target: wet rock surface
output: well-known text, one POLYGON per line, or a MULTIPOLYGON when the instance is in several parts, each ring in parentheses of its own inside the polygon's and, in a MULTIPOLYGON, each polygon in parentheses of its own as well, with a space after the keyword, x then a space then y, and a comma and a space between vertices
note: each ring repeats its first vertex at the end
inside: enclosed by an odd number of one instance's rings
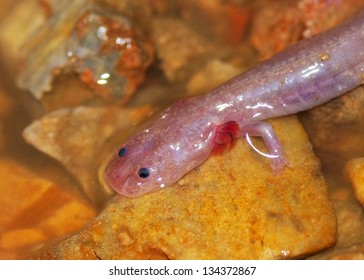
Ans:
POLYGON ((200 56, 212 51, 214 49, 214 45, 212 41, 210 41, 187 25, 184 21, 173 18, 158 18, 153 21, 153 40, 155 43, 157 51, 157 55, 161 61, 161 66, 167 79, 171 81, 183 81, 190 75, 189 70, 191 66, 189 63, 197 60, 200 56))
POLYGON ((333 203, 338 222, 337 242, 336 242, 335 246, 324 252, 311 256, 310 259, 363 259, 364 249, 364 237, 363 233, 364 229, 364 208, 348 193, 344 194, 343 190, 340 190, 341 194, 333 199, 333 203))
POLYGON ((4 91, 4 89, 0 87, 0 151, 1 151, 6 148, 6 135, 5 131, 6 127, 6 122, 5 120, 7 116, 11 110, 14 105, 13 101, 9 97, 4 91))
POLYGON ((99 98, 112 99, 125 103, 144 80, 146 70, 153 60, 153 48, 151 44, 137 27, 132 25, 129 19, 124 17, 120 14, 113 13, 107 9, 97 5, 90 1, 82 0, 49 3, 52 12, 45 22, 30 39, 23 39, 29 44, 22 51, 21 68, 17 83, 22 88, 31 91, 35 99, 42 99, 44 93, 51 90, 54 77, 62 72, 73 71, 79 74, 80 80, 93 89, 94 95, 99 98), (33 69, 39 69, 35 73, 33 69))
POLYGON ((186 87, 189 95, 194 95, 203 93, 208 91, 228 80, 236 76, 242 72, 242 70, 235 66, 231 64, 217 59, 212 60, 207 62, 204 68, 191 77, 186 87))
POLYGON ((320 157, 323 167, 324 173, 328 182, 330 197, 333 203, 338 221, 338 228, 337 243, 334 247, 327 251, 312 257, 314 259, 362 259, 363 249, 364 216, 364 207, 357 202, 362 202, 362 159, 356 156, 364 154, 362 143, 363 139, 362 133, 363 125, 362 119, 363 115, 362 111, 363 101, 363 87, 360 87, 338 98, 327 104, 306 113, 301 118, 313 144, 316 154, 320 157))
POLYGON ((331 246, 336 241, 336 218, 327 194, 326 186, 319 170, 320 166, 300 125, 294 117, 274 121, 273 124, 282 142, 293 168, 284 170, 281 176, 273 176, 268 160, 258 156, 240 139, 235 147, 222 156, 212 156, 203 164, 183 177, 179 182, 165 189, 134 199, 118 196, 114 197, 99 216, 84 230, 53 246, 42 249, 39 253, 38 258, 75 259, 91 258, 112 259, 269 259, 294 258, 304 256, 331 246))
POLYGON ((359 0, 339 1, 327 1, 317 2, 310 0, 304 0, 296 1, 289 0, 287 1, 272 1, 268 2, 262 1, 257 1, 258 8, 252 22, 252 30, 251 42, 257 50, 261 59, 267 59, 289 46, 302 39, 310 37, 316 34, 327 30, 335 26, 350 16, 361 7, 363 7, 363 3, 359 0))
POLYGON ((324 254, 320 255, 317 257, 311 259, 332 260, 363 260, 364 258, 364 244, 356 244, 358 245, 354 245, 347 248, 337 250, 329 251, 324 254))
POLYGON ((45 244, 58 238, 63 237, 78 230, 82 227, 91 219, 95 217, 96 211, 87 203, 75 195, 64 190, 61 186, 57 186, 52 182, 39 176, 21 164, 5 157, 0 157, 0 177, 1 175, 0 188, 1 192, 0 203, 2 209, 0 217, 0 259, 17 259, 28 258, 39 248, 45 244))
POLYGON ((364 128, 362 104, 364 105, 363 95, 364 91, 364 87, 362 86, 338 98, 329 103, 314 109, 304 114, 301 119, 306 129, 315 148, 315 151, 322 161, 324 171, 329 175, 333 188, 348 184, 347 178, 345 175, 345 167, 348 162, 364 154, 364 150, 362 144, 363 139, 362 132, 364 128))
POLYGON ((355 195, 359 202, 364 206, 364 158, 357 158, 359 159, 354 159, 348 162, 346 166, 346 170, 349 178, 350 179, 354 189, 355 195))

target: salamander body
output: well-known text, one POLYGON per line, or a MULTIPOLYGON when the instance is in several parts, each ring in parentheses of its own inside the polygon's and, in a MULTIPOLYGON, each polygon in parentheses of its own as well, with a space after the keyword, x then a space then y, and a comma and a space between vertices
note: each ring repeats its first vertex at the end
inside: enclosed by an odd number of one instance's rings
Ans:
POLYGON ((227 144, 239 137, 260 136, 265 142, 269 153, 264 155, 271 158, 271 162, 274 172, 280 172, 284 166, 288 164, 279 141, 272 128, 265 120, 276 117, 292 114, 318 106, 364 83, 364 9, 356 15, 336 28, 302 41, 278 54, 272 58, 239 75, 204 95, 178 101, 159 114, 159 118, 147 128, 137 133, 118 148, 106 166, 104 176, 106 183, 118 193, 130 197, 136 197, 167 186, 177 181, 185 174, 203 162, 210 154, 213 149, 227 144))

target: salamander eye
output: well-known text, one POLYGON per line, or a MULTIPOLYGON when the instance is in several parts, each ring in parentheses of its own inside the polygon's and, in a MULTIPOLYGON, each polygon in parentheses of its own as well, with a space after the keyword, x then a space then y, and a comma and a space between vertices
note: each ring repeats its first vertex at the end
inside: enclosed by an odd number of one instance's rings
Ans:
POLYGON ((126 153, 126 147, 123 147, 119 150, 118 155, 119 157, 123 157, 126 153))
POLYGON ((144 178, 145 178, 149 177, 150 173, 149 169, 144 167, 143 167, 139 169, 138 173, 139 177, 144 178))

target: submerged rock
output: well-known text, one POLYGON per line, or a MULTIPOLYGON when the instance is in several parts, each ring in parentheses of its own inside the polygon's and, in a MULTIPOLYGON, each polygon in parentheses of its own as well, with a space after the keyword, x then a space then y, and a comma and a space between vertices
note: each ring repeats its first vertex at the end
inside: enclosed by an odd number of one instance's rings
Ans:
POLYGON ((364 210, 359 203, 354 200, 348 200, 342 201, 333 201, 338 222, 338 228, 336 249, 342 249, 357 244, 364 243, 364 234, 363 236, 364 228, 364 210))
POLYGON ((254 17, 252 28, 252 34, 251 41, 258 51, 261 59, 267 59, 303 38, 307 38, 324 31, 337 25, 350 16, 364 4, 361 0, 333 1, 323 1, 321 2, 309 0, 290 1, 283 0, 279 1, 256 1, 260 7, 254 17))
POLYGON ((346 169, 348 176, 352 183, 356 197, 360 203, 364 206, 364 158, 360 158, 356 159, 350 160, 346 166, 346 169))
POLYGON ((34 251, 47 243, 71 233, 77 231, 96 215, 96 211, 78 197, 56 185, 52 182, 39 176, 21 164, 7 158, 2 157, 0 160, 0 190, 2 194, 0 197, 1 213, 0 218, 0 259, 14 259, 29 258, 34 251))
POLYGON ((181 16, 185 22, 188 22, 191 27, 201 33, 214 40, 233 45, 237 44, 241 41, 247 30, 248 22, 250 18, 250 8, 255 1, 231 1, 209 0, 186 0, 179 3, 181 16))
POLYGON ((364 105, 364 87, 362 86, 341 96, 322 106, 315 108, 304 114, 301 119, 308 133, 318 155, 323 163, 323 167, 327 175, 332 177, 333 183, 338 182, 342 183, 346 181, 345 175, 345 166, 347 162, 358 157, 364 153, 363 139, 364 121, 363 123, 364 113, 362 109, 364 105))
MULTIPOLYGON (((346 170, 347 176, 350 180, 353 186, 353 190, 348 181, 346 180, 336 180, 330 176, 329 179, 330 197, 333 203, 338 222, 337 241, 334 247, 313 256, 309 259, 363 259, 364 229, 364 208, 359 202, 363 203, 362 182, 363 174, 362 170, 363 166, 363 158, 350 160, 346 166, 346 170)), ((340 178, 339 174, 336 178, 340 178)))
POLYGON ((8 9, 2 11, 0 23, 0 39, 2 52, 6 54, 3 58, 6 62, 8 67, 13 71, 16 67, 16 63, 23 48, 26 46, 27 38, 31 37, 34 33, 46 20, 46 16, 40 3, 42 1, 32 0, 30 1, 16 1, 16 4, 12 4, 8 9))
POLYGON ((68 171, 76 177, 81 184, 83 190, 91 200, 97 204, 103 203, 110 194, 110 190, 100 188, 97 178, 97 171, 99 167, 108 153, 107 148, 114 146, 105 144, 106 140, 113 135, 119 130, 130 130, 131 127, 143 119, 151 110, 147 106, 139 109, 125 109, 114 106, 96 107, 87 107, 81 106, 74 108, 66 108, 55 111, 32 123, 25 129, 23 135, 26 141, 34 146, 41 151, 47 154, 61 162, 66 167, 68 171))
POLYGON ((274 176, 270 167, 269 160, 260 156, 251 150, 247 144, 240 140, 233 148, 221 156, 213 155, 204 163, 184 176, 181 180, 165 189, 133 199, 119 196, 115 196, 97 218, 80 232, 66 239, 41 250, 35 255, 39 259, 70 259, 271 259, 294 258, 305 256, 332 246, 336 239, 336 218, 331 204, 327 196, 326 186, 320 171, 320 165, 312 150, 305 133, 294 116, 271 121, 281 141, 292 167, 284 169, 283 175, 274 176))
POLYGON ((6 146, 6 129, 5 131, 6 123, 6 119, 8 118, 9 114, 14 106, 13 100, 10 99, 8 95, 4 92, 4 90, 0 88, 0 150, 4 150, 6 146))
POLYGON ((152 28, 152 35, 158 57, 161 61, 161 66, 167 79, 173 82, 182 81, 189 77, 190 73, 189 68, 192 62, 196 63, 198 58, 203 55, 205 55, 212 51, 215 47, 213 43, 194 30, 181 20, 173 18, 157 18, 153 21, 152 28))
POLYGON ((3 150, 5 146, 5 137, 4 126, 3 122, 0 121, 0 150, 3 150))
POLYGON ((231 64, 217 59, 213 59, 207 63, 205 67, 198 72, 194 74, 187 84, 187 90, 190 95, 194 95, 203 93, 209 91, 237 75, 243 72, 241 69, 231 64))
POLYGON ((129 19, 119 14, 114 13, 106 8, 99 6, 88 0, 78 0, 72 1, 67 0, 59 2, 51 2, 51 9, 52 13, 47 20, 27 42, 23 49, 22 67, 17 82, 18 86, 24 89, 30 90, 36 99, 41 99, 44 93, 51 90, 54 77, 63 72, 74 71, 79 74, 80 79, 92 89, 95 96, 109 100, 117 100, 121 102, 126 102, 144 80, 145 72, 153 59, 153 48, 151 43, 129 19))
POLYGON ((310 259, 333 260, 364 260, 364 243, 361 244, 356 244, 346 248, 338 249, 340 250, 329 251, 310 259))

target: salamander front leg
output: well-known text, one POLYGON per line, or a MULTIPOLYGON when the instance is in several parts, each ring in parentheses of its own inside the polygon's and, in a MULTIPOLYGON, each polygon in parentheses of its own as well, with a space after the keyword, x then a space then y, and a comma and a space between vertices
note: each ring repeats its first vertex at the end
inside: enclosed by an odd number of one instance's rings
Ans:
POLYGON ((289 163, 285 156, 281 145, 272 127, 269 123, 260 122, 258 123, 254 123, 245 125, 241 127, 242 136, 245 136, 248 142, 252 147, 256 151, 260 154, 272 159, 271 166, 275 174, 280 174, 282 171, 284 166, 289 165, 289 163), (255 147, 250 140, 250 136, 255 136, 262 137, 268 149, 269 153, 262 152, 255 147))

